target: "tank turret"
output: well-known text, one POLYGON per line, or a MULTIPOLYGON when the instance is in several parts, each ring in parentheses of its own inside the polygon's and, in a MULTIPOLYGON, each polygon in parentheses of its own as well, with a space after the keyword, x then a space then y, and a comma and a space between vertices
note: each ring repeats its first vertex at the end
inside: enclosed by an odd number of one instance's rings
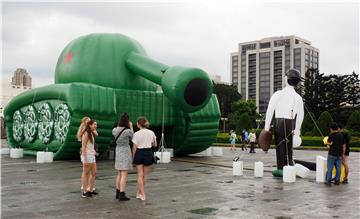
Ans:
POLYGON ((212 93, 212 83, 207 74, 202 69, 179 66, 170 67, 149 58, 140 44, 126 36, 119 34, 91 34, 77 39, 73 41, 64 49, 59 58, 56 69, 55 76, 55 83, 85 82, 107 87, 111 87, 117 89, 144 90, 155 91, 157 87, 153 83, 161 86, 164 93, 170 100, 186 112, 193 112, 200 109, 208 103, 212 93))

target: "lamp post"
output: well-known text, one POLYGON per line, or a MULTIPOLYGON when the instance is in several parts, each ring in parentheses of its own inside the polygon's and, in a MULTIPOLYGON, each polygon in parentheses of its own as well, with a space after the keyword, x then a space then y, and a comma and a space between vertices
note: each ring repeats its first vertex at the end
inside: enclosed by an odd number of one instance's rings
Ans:
POLYGON ((229 118, 223 117, 221 117, 221 121, 223 121, 223 131, 225 134, 225 124, 228 119, 229 118))

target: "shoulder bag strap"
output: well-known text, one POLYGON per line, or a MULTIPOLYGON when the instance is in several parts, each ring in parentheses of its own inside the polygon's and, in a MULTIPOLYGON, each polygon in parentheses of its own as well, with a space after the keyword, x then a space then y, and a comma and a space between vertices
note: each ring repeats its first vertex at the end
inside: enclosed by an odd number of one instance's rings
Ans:
POLYGON ((115 140, 115 143, 126 128, 127 129, 126 127, 124 128, 123 129, 117 136, 115 140))

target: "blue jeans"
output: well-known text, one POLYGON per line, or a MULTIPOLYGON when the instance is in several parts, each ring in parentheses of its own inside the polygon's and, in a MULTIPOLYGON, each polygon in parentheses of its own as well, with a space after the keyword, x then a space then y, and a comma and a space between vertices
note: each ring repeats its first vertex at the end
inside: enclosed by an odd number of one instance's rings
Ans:
POLYGON ((327 160, 327 169, 326 178, 326 182, 330 183, 332 178, 332 175, 334 164, 336 169, 335 182, 339 182, 340 180, 341 170, 342 158, 343 157, 339 156, 328 155, 327 160))

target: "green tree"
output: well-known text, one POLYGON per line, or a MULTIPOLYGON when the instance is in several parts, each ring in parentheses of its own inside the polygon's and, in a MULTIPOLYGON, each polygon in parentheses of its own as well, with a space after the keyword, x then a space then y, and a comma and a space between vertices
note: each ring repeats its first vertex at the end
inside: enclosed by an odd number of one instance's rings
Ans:
POLYGON ((314 135, 319 136, 323 135, 325 136, 329 134, 329 127, 332 121, 333 121, 331 115, 328 111, 325 111, 321 113, 317 121, 317 124, 320 130, 321 130, 321 134, 319 131, 314 125, 314 127, 313 131, 314 135))
POLYGON ((350 116, 347 122, 347 126, 346 124, 347 129, 352 130, 358 132, 360 132, 360 111, 354 111, 350 116))
POLYGON ((217 96, 220 108, 222 118, 223 117, 228 117, 231 111, 231 107, 233 103, 241 99, 242 96, 239 94, 236 87, 231 85, 221 84, 214 84, 214 92, 217 96))
POLYGON ((305 109, 309 112, 313 112, 317 118, 319 116, 320 112, 325 110, 326 108, 324 107, 323 100, 324 100, 326 95, 324 91, 325 83, 324 78, 324 74, 319 73, 319 71, 320 70, 311 68, 306 71, 305 76, 305 80, 302 95, 305 106, 305 109))
POLYGON ((234 102, 232 106, 232 112, 233 113, 229 114, 229 122, 230 126, 235 127, 237 127, 238 121, 239 120, 241 115, 245 113, 249 116, 250 120, 250 127, 256 127, 256 119, 258 114, 256 112, 256 106, 255 101, 250 100, 244 101, 246 100, 241 100, 234 102))
POLYGON ((359 74, 357 74, 354 72, 353 71, 351 75, 348 75, 348 80, 345 88, 346 94, 346 103, 353 107, 353 108, 358 107, 360 107, 360 83, 359 74))
POLYGON ((247 129, 252 128, 250 117, 247 113, 244 113, 240 115, 239 120, 237 120, 236 125, 236 130, 238 133, 242 131, 243 129, 247 129))
POLYGON ((312 132, 315 125, 313 119, 315 120, 315 115, 311 112, 310 112, 306 114, 303 121, 301 129, 301 134, 304 135, 306 134, 304 133, 309 133, 309 131, 312 136, 312 132))
POLYGON ((341 109, 344 105, 345 107, 346 99, 345 88, 348 82, 348 76, 344 75, 337 75, 331 74, 333 75, 328 75, 323 77, 325 85, 322 90, 325 92, 325 98, 321 101, 323 101, 323 107, 324 105, 327 110, 334 115, 338 115, 342 109, 341 109))

